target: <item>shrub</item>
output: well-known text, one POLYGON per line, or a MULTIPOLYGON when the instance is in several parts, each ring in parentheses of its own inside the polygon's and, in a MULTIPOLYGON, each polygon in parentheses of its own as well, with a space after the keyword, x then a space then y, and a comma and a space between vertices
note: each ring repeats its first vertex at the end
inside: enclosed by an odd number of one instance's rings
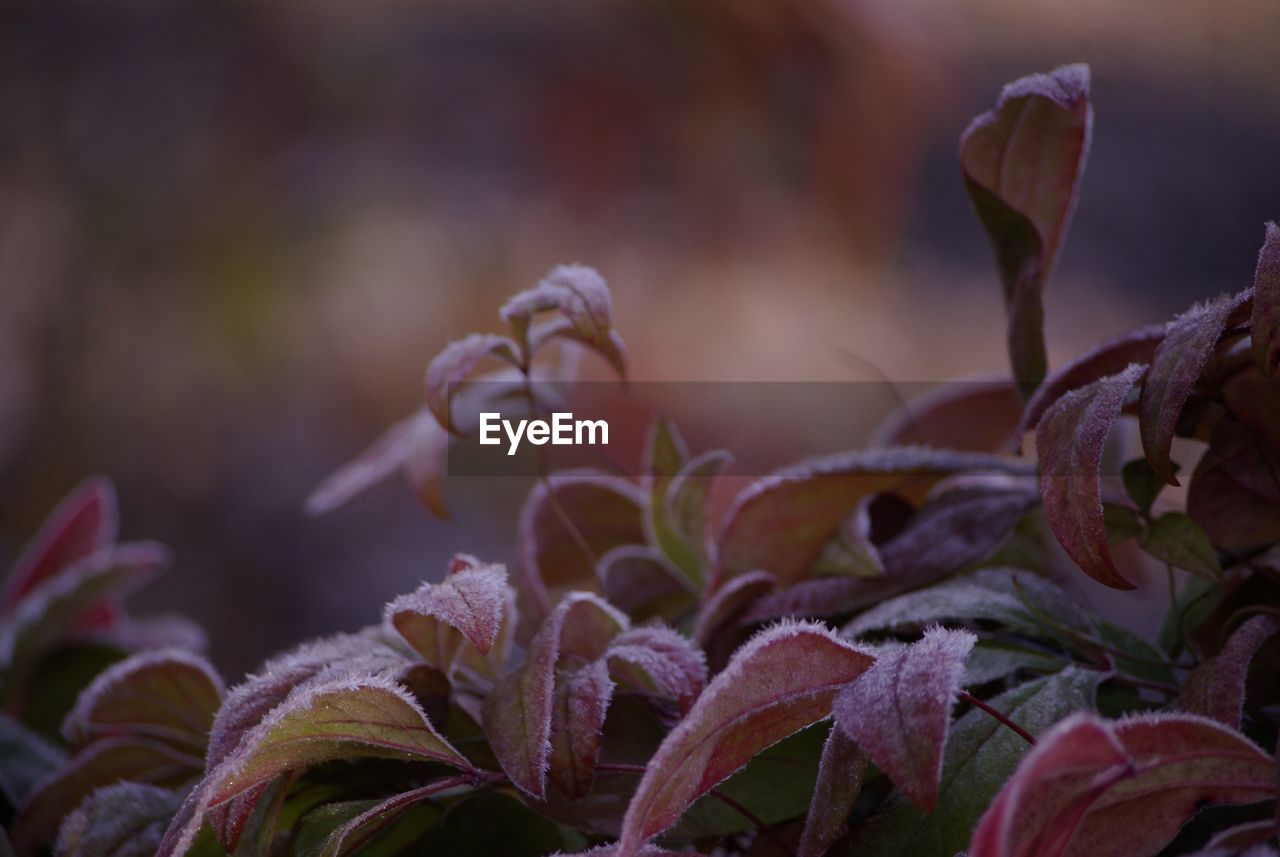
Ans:
MULTIPOLYGON (((1014 82, 961 137, 962 176, 994 246, 1008 310, 1009 382, 955 387, 893 418, 877 435, 886 445, 809 460, 747 485, 720 519, 709 514, 708 489, 729 458, 720 450, 693 455, 667 420, 651 426, 640 480, 597 473, 544 474, 521 512, 519 573, 472 555, 455 556, 444 578, 391 601, 378 623, 279 654, 227 693, 187 624, 128 619, 119 603, 165 563, 156 545, 117 545, 111 487, 96 480, 72 492, 16 564, 3 591, 3 806, 12 848, 20 855, 246 854, 653 855, 1044 855, 1272 854, 1276 827, 1277 648, 1280 548, 1280 231, 1269 225, 1252 288, 1199 305, 1168 324, 1126 332, 1049 373, 1043 341, 1041 297, 1066 230, 1092 131, 1087 69, 1073 66, 1014 82), (1168 570, 1171 603, 1158 642, 1101 618, 1050 578, 1063 555, 1100 584, 1123 590, 1135 585, 1111 546, 1128 540, 1168 570), (1122 479, 1102 478, 1113 424, 1136 416, 1143 455, 1122 465, 1122 479), (1160 493, 1179 479, 1169 453, 1175 436, 1205 443, 1180 503, 1160 493), (1009 454, 1034 430, 1036 458, 1009 454)), ((401 471, 430 511, 445 514, 440 474, 450 435, 474 431, 476 402, 543 413, 542 380, 557 377, 563 347, 588 348, 623 375, 627 362, 603 279, 586 267, 563 267, 501 308, 508 335, 475 334, 446 347, 427 369, 425 405, 315 492, 309 508, 326 512, 390 473, 401 471)))

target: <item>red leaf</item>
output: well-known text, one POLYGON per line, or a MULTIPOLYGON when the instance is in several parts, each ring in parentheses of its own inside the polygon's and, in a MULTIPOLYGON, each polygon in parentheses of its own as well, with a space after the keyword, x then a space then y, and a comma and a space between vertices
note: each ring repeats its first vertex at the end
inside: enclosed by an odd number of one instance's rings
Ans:
POLYGON ((693 634, 693 638, 698 645, 706 647, 719 632, 732 625, 741 614, 750 608, 751 604, 777 588, 777 580, 771 574, 756 570, 732 578, 706 598, 699 611, 693 634))
POLYGON ((452 672, 464 646, 464 639, 481 654, 486 654, 497 640, 504 624, 508 590, 506 568, 499 564, 482 563, 470 555, 458 554, 454 558, 450 573, 440 584, 425 583, 415 592, 395 598, 385 609, 385 620, 431 665, 447 674, 452 672))
POLYGON ((1104 444, 1130 390, 1146 368, 1132 365, 1121 373, 1101 379, 1061 397, 1047 410, 1037 428, 1037 448, 1041 465, 1041 493, 1046 518, 1053 532, 1072 560, 1094 579, 1118 589, 1131 589, 1135 586, 1120 573, 1110 552, 1104 521, 1099 478, 1104 444))
POLYGON ((634 692, 656 695, 676 700, 683 714, 687 712, 706 685, 707 669, 704 654, 686 638, 670 628, 647 626, 629 630, 617 636, 610 645, 606 655, 612 677, 624 688, 634 692))
POLYGON ((861 791, 867 765, 867 757, 839 726, 833 726, 824 746, 814 790, 796 857, 824 857, 831 845, 844 833, 846 821, 861 791))
POLYGON ((623 545, 610 550, 599 558, 597 570, 606 599, 637 621, 656 616, 663 617, 684 612, 693 597, 681 575, 662 557, 648 547, 636 545, 623 545))
POLYGON ((1266 641, 1280 631, 1280 619, 1272 615, 1257 615, 1248 620, 1235 630, 1217 655, 1204 661, 1189 674, 1178 699, 1179 707, 1188 712, 1206 716, 1232 728, 1240 728, 1246 692, 1246 681, 1251 660, 1266 641))
POLYGON ((583 797, 591 790, 600 749, 601 735, 607 711, 614 689, 607 663, 601 659, 592 662, 567 676, 555 686, 551 722, 548 772, 552 781, 565 796, 574 799, 583 797))
POLYGON ((960 161, 967 189, 994 246, 1006 301, 1010 358, 1019 388, 1029 395, 1043 378, 1047 367, 1043 337, 1042 292, 1052 270, 1076 200, 1091 135, 1092 109, 1089 100, 1089 68, 1083 65, 1063 66, 1046 75, 1032 75, 1005 86, 994 110, 976 117, 960 138, 960 161))
POLYGON ((977 639, 968 632, 932 628, 916 643, 881 654, 874 665, 838 694, 834 706, 835 721, 870 757, 909 798, 929 813, 935 809, 952 706, 962 676, 965 658, 977 639))
POLYGON ((1169 455, 1177 423, 1193 387, 1207 363, 1230 315, 1241 307, 1243 296, 1221 296, 1210 303, 1195 307, 1171 322, 1163 339, 1155 351, 1141 391, 1139 406, 1141 436, 1147 460, 1156 474, 1168 484, 1178 485, 1169 455))
POLYGON ((853 680, 875 661, 872 655, 838 638, 820 625, 788 624, 766 630, 739 649, 726 668, 711 682, 682 721, 667 736, 650 761, 627 810, 616 857, 633 857, 652 836, 673 825, 690 805, 764 749, 830 714, 832 699, 841 686, 853 680))
POLYGON ((982 452, 999 452, 1005 450, 1023 412, 1023 401, 1012 381, 1005 379, 978 379, 944 383, 915 398, 892 414, 874 430, 868 442, 869 447, 921 445, 937 448, 982 452))
POLYGON ((1267 223, 1263 247, 1260 252, 1254 280, 1251 326, 1252 345, 1255 359, 1266 375, 1273 377, 1280 365, 1280 228, 1274 223, 1267 223))
POLYGON ((15 562, 6 579, 3 592, 0 596, 0 616, 12 614, 22 597, 66 567, 107 546, 115 540, 117 528, 117 511, 115 494, 111 482, 102 476, 80 483, 44 521, 40 529, 15 562))

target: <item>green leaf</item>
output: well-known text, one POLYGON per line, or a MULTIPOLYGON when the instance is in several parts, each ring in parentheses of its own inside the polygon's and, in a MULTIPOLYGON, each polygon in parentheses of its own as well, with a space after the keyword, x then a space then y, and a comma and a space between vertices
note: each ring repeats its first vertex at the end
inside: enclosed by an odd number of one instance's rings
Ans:
POLYGON ((1122 477, 1126 492, 1143 514, 1149 513, 1152 504, 1166 483, 1155 472, 1144 457, 1126 462, 1122 470, 1122 477))
POLYGON ((306 814, 299 825, 295 853, 301 857, 320 857, 324 855, 360 853, 362 857, 385 857, 400 852, 439 820, 443 813, 439 807, 419 802, 402 807, 393 815, 388 805, 390 801, 370 800, 356 800, 325 804, 306 814), (359 823, 361 819, 377 812, 380 808, 385 808, 378 827, 359 823))
POLYGON ((1103 503, 1103 520, 1109 543, 1115 544, 1140 535, 1144 529, 1143 523, 1133 509, 1113 503, 1103 503))
POLYGON ((554 824, 508 795, 491 793, 464 800, 448 809, 440 823, 434 826, 418 844, 416 853, 454 857, 540 857, 553 853, 567 844, 554 824))
POLYGON ((1157 559, 1205 578, 1221 582, 1222 570, 1213 547, 1203 529, 1188 515, 1178 512, 1171 512, 1158 517, 1140 536, 1140 543, 1144 550, 1157 559))

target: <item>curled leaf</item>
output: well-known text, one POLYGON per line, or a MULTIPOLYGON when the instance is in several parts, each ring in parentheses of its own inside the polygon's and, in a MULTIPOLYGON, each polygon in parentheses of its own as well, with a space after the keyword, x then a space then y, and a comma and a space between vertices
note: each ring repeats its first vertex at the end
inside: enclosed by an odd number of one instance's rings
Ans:
POLYGON ((1052 270, 1074 208, 1091 136, 1092 110, 1089 98, 1089 68, 1084 65, 1070 65, 1015 81, 1004 88, 994 109, 975 118, 960 138, 960 160, 966 188, 994 246, 1003 287, 1008 318, 1008 342, 1014 377, 1025 395, 1029 395, 1044 377, 1047 367, 1043 337, 1042 293, 1052 270))
POLYGON ((613 640, 605 656, 613 679, 626 690, 669 698, 678 702, 682 713, 686 713, 706 685, 707 675, 705 655, 686 638, 671 628, 648 626, 625 631, 613 640))
POLYGON ((582 343, 603 356, 622 377, 626 374, 625 351, 620 338, 612 327, 611 295, 603 278, 595 269, 579 265, 557 266, 534 288, 520 293, 509 299, 500 310, 501 317, 510 324, 526 357, 551 338, 566 338, 582 343), (531 327, 534 316, 553 309, 561 314, 561 319, 551 321, 540 328, 531 327))
POLYGON ((1023 411, 1023 401, 1012 381, 1005 379, 976 379, 942 384, 906 403, 877 426, 868 441, 868 447, 882 447, 920 445, 936 448, 995 453, 1003 451, 1018 424, 1023 411))
POLYGON ((1274 223, 1267 223, 1263 247, 1260 251, 1254 279, 1252 316, 1250 325, 1253 352, 1256 362, 1266 375, 1274 376, 1280 364, 1280 228, 1274 223))
POLYGON ((1131 590, 1135 586, 1120 573, 1111 554, 1104 520, 1099 478, 1104 444, 1130 390, 1146 368, 1132 365, 1121 373, 1101 379, 1061 397, 1046 411, 1037 428, 1037 445, 1041 466, 1041 494, 1046 519, 1055 536, 1075 563, 1095 580, 1114 588, 1131 590))
POLYGON ((755 602, 777 588, 777 579, 769 573, 759 570, 755 570, 734 577, 708 596, 699 610, 693 634, 694 641, 704 648, 721 631, 733 624, 735 620, 755 602))
POLYGON ((1187 678, 1177 703, 1184 711, 1209 717, 1231 728, 1240 728, 1246 693, 1246 683, 1250 662, 1265 642, 1280 631, 1280 618, 1265 614, 1252 617, 1235 630, 1217 655, 1206 660, 1196 667, 1187 678))
POLYGON ((317 857, 344 857, 360 853, 380 832, 400 819, 406 812, 424 801, 445 796, 451 791, 460 789, 468 785, 474 778, 469 776, 459 776, 438 781, 425 786, 399 793, 379 802, 341 824, 328 835, 321 846, 315 853, 317 857))
POLYGON ((837 726, 831 729, 824 747, 810 805, 797 851, 797 857, 823 857, 827 850, 843 833, 846 821, 861 790, 867 766, 867 757, 845 731, 837 726))
POLYGON ((963 673, 965 659, 977 638, 968 632, 932 628, 916 643, 881 654, 873 666, 838 693, 833 710, 837 726, 848 734, 906 795, 928 812, 935 810, 952 705, 963 673))
POLYGON ((474 333, 447 345, 429 364, 425 374, 425 403, 440 426, 457 435, 460 431, 452 413, 452 405, 454 398, 479 365, 485 361, 497 359, 520 365, 516 344, 507 338, 493 334, 474 333))
POLYGON ((636 545, 622 545, 608 551, 600 557, 597 567, 601 587, 608 601, 638 621, 653 617, 666 617, 683 612, 692 599, 685 579, 664 557, 647 547, 636 545))
POLYGON ((737 651, 730 663, 708 686, 682 721, 669 733, 649 763, 627 810, 618 847, 618 857, 635 856, 649 839, 674 824, 694 801, 748 762, 757 753, 810 724, 829 716, 835 692, 866 670, 875 659, 870 654, 838 638, 821 626, 803 623, 778 626, 762 632, 737 651))
POLYGON ((386 606, 385 619, 429 664, 446 673, 452 671, 465 641, 485 655, 497 640, 503 625, 508 592, 506 568, 499 564, 483 563, 470 555, 458 554, 454 559, 450 574, 441 583, 425 583, 414 592, 398 597, 386 606))

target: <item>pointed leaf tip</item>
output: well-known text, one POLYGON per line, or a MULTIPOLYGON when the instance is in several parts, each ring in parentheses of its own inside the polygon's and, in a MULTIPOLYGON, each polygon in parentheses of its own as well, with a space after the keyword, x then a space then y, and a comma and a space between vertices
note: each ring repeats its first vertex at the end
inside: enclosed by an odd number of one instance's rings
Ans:
POLYGON ((1252 343, 1255 359, 1265 374, 1273 377, 1280 366, 1280 228, 1273 222, 1266 225, 1264 244, 1260 251, 1254 281, 1251 326, 1252 343))

